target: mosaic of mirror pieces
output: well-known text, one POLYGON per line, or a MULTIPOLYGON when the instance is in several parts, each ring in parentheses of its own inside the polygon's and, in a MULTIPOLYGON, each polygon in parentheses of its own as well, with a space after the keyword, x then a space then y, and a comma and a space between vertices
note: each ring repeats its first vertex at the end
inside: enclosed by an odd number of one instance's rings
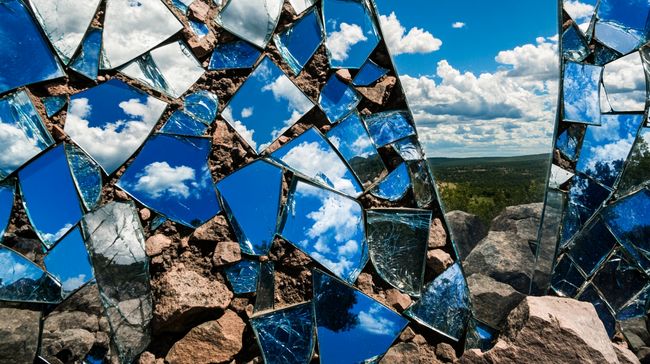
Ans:
MULTIPOLYGON (((368 88, 396 74, 383 41, 374 4, 366 0, 290 0, 235 0, 219 1, 199 18, 191 0, 91 0, 0 0, 0 143, 0 300, 41 306, 43 323, 54 310, 76 300, 84 287, 95 287, 111 335, 108 347, 83 354, 82 363, 133 362, 153 341, 154 304, 146 239, 163 224, 190 233, 218 215, 227 221, 241 249, 242 258, 217 268, 235 295, 254 299, 254 312, 248 321, 259 346, 259 353, 267 363, 309 363, 317 351, 321 364, 378 362, 408 324, 460 345, 469 324, 467 347, 485 347, 492 336, 470 317, 469 291, 458 262, 437 275, 425 263, 431 233, 446 240, 443 212, 404 96, 386 105, 366 100, 356 87, 368 88), (313 262, 306 302, 276 308, 276 271, 283 268, 283 260, 268 260, 276 243, 302 251, 313 262), (374 275, 384 285, 411 297, 413 304, 397 311, 378 296, 361 290, 357 280, 363 271, 374 275), (230 162, 222 161, 223 133, 230 133, 239 145, 227 151, 230 162), (196 44, 217 34, 207 50, 196 44), (29 232, 32 246, 15 237, 29 232), (227 91, 214 85, 220 83, 233 86, 227 91)), ((627 283, 643 294, 645 287, 632 280, 650 269, 650 248, 643 245, 643 216, 620 222, 650 198, 647 190, 630 187, 628 195, 605 209, 598 209, 623 173, 629 181, 637 181, 642 168, 632 172, 620 162, 603 158, 596 148, 630 138, 628 150, 642 148, 632 141, 644 119, 635 114, 599 115, 587 103, 576 106, 574 119, 595 128, 567 135, 564 150, 575 157, 581 155, 573 172, 600 201, 590 203, 575 190, 575 235, 611 231, 611 239, 599 245, 599 263, 573 259, 568 252, 562 264, 595 272, 591 284, 619 314, 630 315, 637 296, 622 297, 606 276, 617 269, 626 269, 627 283), (598 214, 598 221, 588 222, 587 214, 598 214), (600 135, 604 127, 616 134, 600 135)), ((607 85, 607 65, 576 66, 575 78, 594 80, 593 88, 617 92, 616 85, 607 85)), ((611 96, 610 105, 626 112, 639 105, 611 96)), ((50 352, 34 352, 35 362, 46 363, 50 352)), ((620 52, 641 30, 634 30, 615 51, 620 52)), ((567 235, 565 245, 580 249, 580 240, 567 235)), ((592 89, 565 99, 581 101, 592 89)), ((617 19, 600 25, 612 29, 617 19)))
POLYGON ((549 286, 554 293, 593 303, 608 332, 613 336, 617 321, 627 335, 625 321, 645 316, 648 308, 648 291, 650 287, 650 173, 649 132, 647 118, 647 81, 650 69, 650 49, 647 44, 649 3, 641 1, 601 0, 586 24, 575 24, 571 6, 565 5, 562 22, 562 75, 561 110, 556 133, 554 160, 548 187, 543 239, 557 242, 557 251, 550 280, 539 286, 549 286), (623 72, 630 77, 620 77, 623 72))

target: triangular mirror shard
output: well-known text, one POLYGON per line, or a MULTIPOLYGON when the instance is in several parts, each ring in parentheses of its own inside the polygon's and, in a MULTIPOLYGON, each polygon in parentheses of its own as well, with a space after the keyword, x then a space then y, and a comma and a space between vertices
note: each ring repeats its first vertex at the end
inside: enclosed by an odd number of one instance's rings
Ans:
POLYGON ((637 137, 637 139, 628 158, 628 160, 618 185, 619 194, 623 195, 634 190, 640 186, 647 185, 650 180, 650 168, 648 168, 650 161, 650 128, 642 128, 637 137))
POLYGON ((137 80, 152 88, 165 94, 173 98, 180 98, 205 72, 201 65, 184 42, 176 41, 156 48, 147 53, 120 69, 120 73, 137 80))
POLYGON ((96 162, 89 157, 79 148, 72 144, 65 144, 65 151, 75 184, 83 203, 87 210, 91 210, 95 208, 101 199, 102 183, 102 174, 101 169, 96 162))
POLYGON ((368 363, 377 361, 384 354, 409 322, 400 315, 372 298, 319 270, 312 270, 314 296, 313 301, 320 358, 322 364, 368 363))
POLYGON ((160 133, 164 133, 187 136, 200 136, 204 135, 208 128, 208 125, 198 120, 184 110, 178 110, 173 113, 165 123, 160 130, 160 133))
POLYGON ((0 183, 0 241, 4 236, 5 230, 9 223, 14 202, 16 190, 16 184, 14 179, 10 179, 0 183))
POLYGON ((258 312, 272 310, 275 304, 275 266, 273 261, 268 260, 260 263, 260 272, 257 283, 256 295, 255 299, 254 312, 258 312))
POLYGON ((464 348, 465 351, 472 349, 479 349, 482 351, 487 351, 492 347, 495 340, 498 335, 498 331, 472 317, 469 319, 464 348))
POLYGON ((363 65, 355 76, 352 82, 353 86, 368 86, 379 80, 389 72, 389 70, 378 65, 374 62, 372 60, 368 59, 363 65))
POLYGON ((308 364, 314 351, 314 321, 312 304, 309 302, 251 317, 251 325, 258 341, 265 363, 270 364, 308 364))
POLYGON ((148 259, 145 253, 144 235, 137 211, 132 203, 120 203, 112 202, 84 216, 82 223, 83 232, 86 239, 86 246, 91 257, 105 315, 109 322, 112 334, 112 339, 118 351, 120 362, 129 363, 146 348, 150 341, 150 324, 153 308, 148 263, 148 259))
POLYGON ((236 263, 225 268, 226 276, 235 294, 239 295, 247 293, 251 293, 256 291, 258 279, 260 272, 260 262, 257 260, 243 258, 243 259, 236 263))
POLYGON ((68 96, 49 96, 51 97, 46 97, 42 99, 43 105, 44 105, 47 117, 51 117, 63 109, 65 105, 68 101, 68 96))
POLYGON ((217 187, 226 214, 238 238, 243 253, 254 255, 265 255, 269 252, 276 232, 280 205, 280 199, 282 191, 282 179, 283 173, 282 169, 264 160, 259 160, 248 165, 219 181, 217 187))
POLYGON ((366 221, 369 251, 369 256, 378 274, 387 282, 399 290, 412 296, 419 296, 423 282, 430 226, 432 215, 431 211, 425 210, 395 209, 381 209, 379 210, 367 210, 366 215, 366 221))
POLYGON ((211 92, 203 90, 199 90, 186 96, 184 99, 184 105, 185 111, 207 125, 211 125, 214 121, 217 115, 219 103, 217 95, 211 92))
POLYGON ((62 300, 61 293, 61 288, 58 282, 34 263, 17 252, 0 244, 0 300, 5 301, 25 302, 48 303, 56 304, 62 300))
POLYGON ((401 163, 396 169, 391 172, 373 188, 372 188, 369 193, 376 197, 390 201, 397 201, 405 196, 411 186, 409 171, 406 163, 401 163))
MULTIPOLYGON (((0 180, 5 178, 20 167, 25 163, 54 143, 54 142, 32 102, 28 95, 25 91, 19 91, 0 99, 0 131, 9 137, 3 139, 7 144, 3 145, 4 158, 0 158, 0 180)), ((0 61, 0 68, 2 64, 0 61)))
POLYGON ((129 159, 145 140, 162 114, 166 107, 167 103, 148 95, 116 78, 76 94, 71 97, 64 129, 74 142, 99 164, 106 173, 110 175, 129 159))
POLYGON ((240 40, 228 43, 221 43, 216 46, 209 63, 208 70, 214 70, 241 69, 252 68, 261 55, 261 51, 246 41, 240 40))
POLYGON ((455 263, 446 270, 425 287, 420 299, 403 313, 423 325, 456 341, 460 340, 465 329, 470 313, 470 306, 469 291, 459 263, 455 263))
POLYGON ((274 42, 284 60, 290 67, 294 75, 298 75, 311 58, 322 43, 324 38, 320 17, 317 9, 313 9, 282 32, 274 36, 274 42))
POLYGON ((45 246, 49 248, 72 228, 81 218, 83 214, 81 204, 65 153, 64 145, 59 145, 41 155, 19 171, 18 175, 20 190, 26 212, 34 230, 45 246))
POLYGON ((94 278, 91 262, 79 227, 77 226, 59 241, 48 253, 44 259, 44 264, 48 272, 54 276, 61 284, 62 293, 64 298, 70 295, 85 284, 94 278))
POLYGON ((356 200, 295 177, 290 187, 288 199, 282 214, 281 236, 343 280, 351 284, 355 282, 368 260, 368 252, 363 221, 363 208, 356 200))
POLYGON ((218 13, 215 19, 218 24, 225 29, 235 35, 263 49, 271 38, 279 19, 284 1, 278 0, 228 0, 218 13))
POLYGON ((102 69, 113 69, 119 67, 152 49, 182 29, 182 24, 161 0, 141 0, 137 1, 127 0, 107 0, 104 23, 102 69))
POLYGON ((271 157, 296 172, 347 195, 356 197, 362 194, 363 190, 357 179, 350 169, 334 148, 328 141, 316 128, 312 127, 271 154, 271 157))
POLYGON ((36 16, 53 47, 57 52, 64 63, 68 63, 78 48, 102 0, 87 0, 83 1, 71 0, 29 0, 36 16))
POLYGON ((117 185, 146 206, 174 221, 187 226, 196 228, 220 212, 219 205, 208 164, 208 157, 211 147, 211 140, 207 138, 176 136, 161 134, 151 136, 136 157, 130 164, 118 181, 117 185))
POLYGON ((316 2, 316 0, 289 0, 289 1, 293 8, 296 13, 296 14, 300 14, 310 7, 314 5, 316 2))
POLYGON ((360 94, 353 88, 344 82, 335 74, 332 74, 322 89, 318 100, 321 107, 325 113, 330 123, 334 123, 346 116, 355 109, 361 100, 360 94))
POLYGON ((2 52, 0 52, 0 94, 25 85, 61 77, 65 75, 60 65, 52 53, 46 40, 41 34, 39 28, 30 13, 26 5, 20 0, 3 0, 0 9, 0 42, 2 46, 2 52))
POLYGON ((79 54, 73 59, 70 65, 70 68, 92 80, 97 80, 100 63, 102 40, 102 29, 100 28, 91 27, 83 41, 79 54))

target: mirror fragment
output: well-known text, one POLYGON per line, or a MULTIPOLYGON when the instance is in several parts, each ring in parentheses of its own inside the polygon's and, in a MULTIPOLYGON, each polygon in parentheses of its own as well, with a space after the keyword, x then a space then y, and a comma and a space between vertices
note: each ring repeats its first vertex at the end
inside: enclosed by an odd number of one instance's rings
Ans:
POLYGON ((218 24, 226 30, 251 43, 263 49, 271 38, 277 25, 283 5, 283 1, 279 0, 229 0, 223 7, 217 15, 215 19, 218 24))
POLYGON ((311 58, 322 43, 324 37, 320 18, 317 10, 313 9, 282 32, 274 36, 274 42, 278 50, 285 61, 291 69, 294 75, 298 75, 311 58))
POLYGON ((48 272, 56 278, 60 283, 63 297, 65 298, 71 295, 78 289, 93 279, 94 276, 88 253, 80 230, 77 225, 53 247, 44 258, 44 264, 48 272))
POLYGON ((261 55, 261 51, 249 43, 242 40, 234 41, 234 42, 218 44, 213 53, 210 60, 208 70, 214 70, 243 69, 252 68, 261 55))
POLYGON ((58 304, 62 299, 61 292, 61 288, 58 282, 34 263, 17 252, 0 244, 0 300, 4 301, 23 302, 46 303, 58 304))
POLYGON ((334 123, 338 121, 355 110, 356 107, 361 100, 361 96, 356 90, 339 79, 338 75, 333 74, 322 89, 318 100, 321 107, 325 113, 330 123, 334 123))
POLYGON ((242 259, 242 260, 230 266, 225 269, 227 279, 233 289, 233 292, 238 295, 255 292, 257 287, 258 278, 260 273, 260 262, 256 260, 246 259, 242 259))
POLYGON ((372 189, 369 191, 373 196, 390 201, 398 201, 405 196, 411 186, 409 171, 406 163, 401 163, 396 169, 391 172, 372 189))
POLYGON ((387 74, 389 70, 378 65, 369 58, 363 65, 358 72, 354 78, 352 84, 355 86, 369 86, 377 81, 387 74))

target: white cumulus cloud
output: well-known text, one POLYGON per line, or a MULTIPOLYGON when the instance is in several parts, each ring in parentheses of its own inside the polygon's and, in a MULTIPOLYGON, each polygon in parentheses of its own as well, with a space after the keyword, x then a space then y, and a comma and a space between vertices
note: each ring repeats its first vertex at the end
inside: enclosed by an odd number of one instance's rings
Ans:
POLYGON ((340 23, 340 30, 329 34, 326 41, 327 47, 330 52, 332 59, 338 61, 343 61, 348 59, 351 47, 360 42, 368 40, 367 38, 363 33, 363 29, 358 25, 356 24, 340 23))
POLYGON ((459 22, 456 22, 452 23, 452 28, 457 29, 464 28, 466 25, 466 23, 458 21, 459 22))
POLYGON ((360 327, 364 330, 369 332, 373 334, 382 335, 392 335, 396 333, 398 329, 397 325, 392 321, 386 318, 379 316, 380 308, 379 306, 373 306, 367 311, 361 311, 358 316, 359 320, 360 327))
POLYGON ((196 172, 193 168, 183 165, 175 167, 170 166, 167 162, 153 162, 145 167, 142 173, 137 175, 137 180, 134 185, 134 190, 145 194, 152 198, 159 198, 166 194, 166 197, 187 198, 191 195, 190 188, 199 186, 196 182, 196 172))
POLYGON ((442 44, 442 41, 423 29, 415 27, 407 31, 405 27, 403 27, 393 11, 389 16, 380 15, 380 22, 387 46, 393 55, 423 53, 430 53, 439 50, 442 44))

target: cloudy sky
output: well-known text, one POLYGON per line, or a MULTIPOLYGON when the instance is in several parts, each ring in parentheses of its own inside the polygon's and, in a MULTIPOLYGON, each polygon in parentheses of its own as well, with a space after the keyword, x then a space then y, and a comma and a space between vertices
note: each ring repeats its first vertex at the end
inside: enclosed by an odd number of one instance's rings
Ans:
POLYGON ((526 1, 505 0, 494 3, 464 0, 454 1, 446 0, 433 2, 422 0, 410 1, 406 7, 403 3, 387 0, 376 0, 381 16, 382 29, 393 55, 418 126, 421 141, 429 157, 511 156, 549 152, 554 121, 557 90, 557 40, 556 9, 554 3, 540 0, 526 1), (427 13, 427 21, 423 23, 423 13, 427 13))

